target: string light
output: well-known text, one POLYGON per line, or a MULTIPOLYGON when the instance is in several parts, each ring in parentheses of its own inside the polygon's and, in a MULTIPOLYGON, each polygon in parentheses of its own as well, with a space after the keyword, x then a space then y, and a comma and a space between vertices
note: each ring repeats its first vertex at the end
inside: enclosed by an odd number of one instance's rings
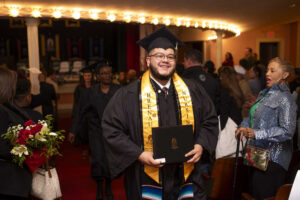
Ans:
POLYGON ((80 19, 81 15, 80 13, 80 9, 75 9, 72 14, 72 17, 77 20, 80 19))
POLYGON ((144 24, 146 20, 144 16, 142 15, 140 15, 138 19, 138 23, 139 22, 142 24, 144 24))
POLYGON ((122 18, 126 21, 125 22, 129 23, 131 21, 131 17, 132 13, 131 12, 127 12, 123 14, 126 15, 122 18))
POLYGON ((199 25, 197 21, 194 26, 196 28, 198 28, 199 25))
POLYGON ((17 7, 13 7, 11 8, 10 8, 9 12, 10 16, 15 17, 17 17, 19 14, 19 8, 17 7))
POLYGON ((36 9, 33 9, 32 13, 31 13, 33 17, 37 18, 40 17, 41 17, 41 12, 40 14, 39 8, 34 8, 36 9))
MULTIPOLYGON (((203 20, 197 19, 187 19, 179 17, 169 16, 164 16, 158 15, 154 16, 150 14, 139 13, 129 12, 122 13, 115 10, 111 11, 108 10, 106 14, 107 20, 112 22, 117 19, 124 22, 129 23, 133 21, 137 22, 141 24, 147 23, 151 23, 155 25, 162 24, 167 26, 172 25, 189 27, 193 26, 195 28, 209 29, 218 30, 224 30, 226 34, 229 32, 234 33, 236 37, 242 33, 238 26, 231 24, 218 21, 203 20), (152 19, 149 21, 146 19, 152 19)), ((14 5, 9 5, 8 8, 9 15, 13 17, 21 16, 24 17, 32 16, 37 18, 43 16, 47 16, 51 15, 55 18, 62 18, 60 17, 78 19, 82 18, 87 19, 92 19, 96 20, 100 18, 100 14, 101 10, 93 9, 67 8, 49 8, 49 9, 41 7, 37 8, 32 8, 24 6, 14 5)))
POLYGON ((190 21, 186 21, 185 24, 186 27, 190 27, 190 21))
POLYGON ((62 15, 60 9, 55 9, 53 13, 53 17, 57 19, 60 18, 61 18, 62 15))
POLYGON ((159 21, 158 18, 154 18, 152 21, 153 24, 156 25, 160 22, 159 21))
POLYGON ((100 11, 96 10, 91 10, 89 11, 90 17, 94 20, 95 20, 99 19, 98 12, 100 11))
POLYGON ((170 17, 166 17, 164 21, 164 24, 167 26, 169 26, 171 22, 169 18, 170 17))
POLYGON ((176 22, 176 26, 181 26, 181 19, 179 17, 176 22))
POLYGON ((116 20, 116 18, 115 14, 111 13, 107 16, 107 19, 112 22, 116 20))

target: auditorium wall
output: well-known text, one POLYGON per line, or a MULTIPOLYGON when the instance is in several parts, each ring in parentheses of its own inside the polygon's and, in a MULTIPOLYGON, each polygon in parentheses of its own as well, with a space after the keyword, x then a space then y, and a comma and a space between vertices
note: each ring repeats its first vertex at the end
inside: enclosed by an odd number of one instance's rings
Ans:
MULTIPOLYGON (((245 53, 245 48, 248 47, 252 48, 254 53, 257 53, 258 57, 260 56, 259 51, 259 46, 260 42, 279 42, 279 56, 286 58, 291 61, 291 62, 295 67, 300 68, 300 22, 294 22, 292 23, 270 26, 263 27, 258 29, 242 32, 240 36, 226 39, 223 39, 222 44, 222 61, 225 61, 225 52, 231 52, 233 56, 234 60, 234 64, 238 64, 239 60, 244 57, 245 53)), ((205 50, 205 60, 211 60, 216 64, 216 40, 212 40, 210 41, 206 41, 204 46, 205 50)))

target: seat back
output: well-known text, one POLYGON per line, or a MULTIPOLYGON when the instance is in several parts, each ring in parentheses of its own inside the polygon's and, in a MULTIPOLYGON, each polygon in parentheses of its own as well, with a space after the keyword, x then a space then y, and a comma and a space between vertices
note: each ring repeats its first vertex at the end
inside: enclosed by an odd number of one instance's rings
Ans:
MULTIPOLYGON (((213 199, 221 199, 223 200, 232 198, 233 184, 234 176, 234 172, 235 158, 220 158, 215 161, 212 173, 212 177, 214 180, 214 182, 212 190, 210 194, 210 198, 213 199)), ((242 163, 243 161, 241 157, 238 158, 237 176, 235 194, 236 198, 237 197, 241 196, 241 192, 243 188, 246 184, 246 177, 247 171, 246 173, 246 168, 242 163)))
POLYGON ((66 61, 62 61, 60 64, 59 73, 66 73, 70 72, 70 62, 66 61))
POLYGON ((292 186, 292 184, 286 184, 282 186, 278 189, 278 190, 275 197, 275 200, 288 200, 289 198, 290 193, 292 186))

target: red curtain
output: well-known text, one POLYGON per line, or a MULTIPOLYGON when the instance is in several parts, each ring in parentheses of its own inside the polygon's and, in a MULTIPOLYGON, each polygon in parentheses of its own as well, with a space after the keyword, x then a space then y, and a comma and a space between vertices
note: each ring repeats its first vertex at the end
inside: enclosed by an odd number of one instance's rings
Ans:
POLYGON ((126 46, 127 58, 126 56, 127 62, 127 71, 130 69, 135 69, 137 73, 138 75, 140 71, 140 67, 139 60, 140 54, 139 47, 136 42, 139 40, 139 26, 137 25, 131 25, 129 24, 128 23, 126 33, 127 31, 126 38, 126 46))

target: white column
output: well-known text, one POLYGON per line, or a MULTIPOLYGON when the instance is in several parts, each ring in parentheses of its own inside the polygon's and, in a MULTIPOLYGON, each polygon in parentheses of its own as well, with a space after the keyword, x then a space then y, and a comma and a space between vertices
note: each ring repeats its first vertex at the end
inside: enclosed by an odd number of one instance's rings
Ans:
POLYGON ((34 18, 27 18, 26 20, 27 30, 27 34, 28 52, 29 68, 31 68, 30 73, 30 79, 32 86, 32 94, 38 94, 40 90, 39 84, 38 75, 37 73, 34 73, 34 71, 39 71, 40 67, 39 51, 38 36, 38 20, 34 18))
MULTIPOLYGON (((294 67, 299 68, 300 68, 300 21, 298 21, 297 26, 297 44, 296 59, 296 66, 294 67)), ((300 135, 299 138, 300 140, 300 135)))
POLYGON ((217 70, 220 66, 221 68, 222 60, 222 31, 216 31, 217 38, 216 41, 216 68, 217 70))

